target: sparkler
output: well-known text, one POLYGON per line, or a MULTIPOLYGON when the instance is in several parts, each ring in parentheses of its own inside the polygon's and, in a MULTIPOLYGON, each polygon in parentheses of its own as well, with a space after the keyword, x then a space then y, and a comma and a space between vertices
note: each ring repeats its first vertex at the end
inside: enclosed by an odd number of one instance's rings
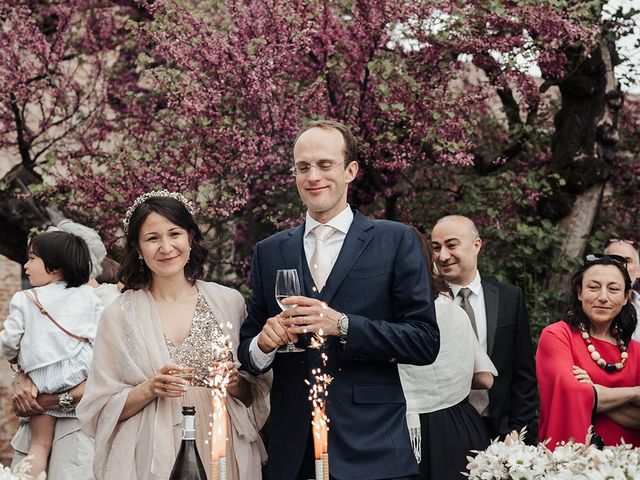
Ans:
MULTIPOLYGON (((227 428, 227 416, 226 401, 227 389, 230 379, 230 373, 225 364, 216 368, 210 367, 211 376, 210 381, 211 392, 212 420, 210 424, 211 477, 211 480, 227 480, 226 454, 227 428)), ((217 342, 212 342, 212 349, 215 357, 223 361, 231 357, 231 344, 227 335, 217 342)))
MULTIPOLYGON (((313 407, 312 420, 312 428, 314 444, 315 472, 316 480, 329 480, 328 432, 329 428, 329 420, 326 414, 326 399, 328 395, 328 388, 333 378, 323 372, 319 368, 312 370, 314 381, 313 386, 309 381, 304 380, 310 386, 309 397, 313 407)), ((320 330, 318 334, 313 336, 309 344, 309 348, 320 349, 324 346, 325 340, 320 330)), ((328 358, 325 352, 321 352, 322 366, 326 366, 328 358)))

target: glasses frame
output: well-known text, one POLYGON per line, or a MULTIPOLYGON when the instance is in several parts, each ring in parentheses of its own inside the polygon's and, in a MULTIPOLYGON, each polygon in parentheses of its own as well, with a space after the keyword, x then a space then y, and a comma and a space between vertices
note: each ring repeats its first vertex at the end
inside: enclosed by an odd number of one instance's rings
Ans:
MULTIPOLYGON (((316 163, 312 164, 308 164, 309 166, 309 170, 305 172, 298 172, 298 165, 295 164, 289 169, 293 177, 308 175, 314 167, 320 172, 323 173, 327 173, 334 169, 337 166, 342 165, 345 170, 350 165, 345 161, 341 161, 335 162, 331 161, 331 165, 327 167, 322 167, 316 163)), ((307 164, 307 162, 300 162, 302 163, 307 164)))

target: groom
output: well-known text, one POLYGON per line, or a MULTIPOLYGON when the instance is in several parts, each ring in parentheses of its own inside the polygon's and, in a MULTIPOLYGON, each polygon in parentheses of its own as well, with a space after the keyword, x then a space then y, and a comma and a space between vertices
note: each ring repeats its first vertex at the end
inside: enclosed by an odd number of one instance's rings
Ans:
POLYGON ((322 369, 334 377, 328 397, 330 476, 337 480, 409 479, 418 473, 405 420, 405 400, 398 374, 397 363, 424 365, 434 362, 439 349, 439 334, 436 322, 430 278, 414 229, 400 223, 368 219, 347 205, 348 186, 355 178, 358 170, 355 139, 345 125, 331 121, 316 121, 306 126, 294 141, 292 169, 300 196, 307 209, 306 221, 297 227, 275 234, 254 247, 248 316, 240 331, 239 362, 255 376, 271 368, 274 372, 269 432, 269 479, 292 480, 313 478, 313 443, 311 431, 311 406, 305 379, 311 379, 311 369, 320 366, 318 351, 307 347, 302 353, 276 353, 277 349, 306 332, 322 331, 326 339, 327 366, 322 369), (296 269, 300 275, 302 296, 284 300, 296 308, 281 313, 274 296, 274 284, 277 269, 296 269))

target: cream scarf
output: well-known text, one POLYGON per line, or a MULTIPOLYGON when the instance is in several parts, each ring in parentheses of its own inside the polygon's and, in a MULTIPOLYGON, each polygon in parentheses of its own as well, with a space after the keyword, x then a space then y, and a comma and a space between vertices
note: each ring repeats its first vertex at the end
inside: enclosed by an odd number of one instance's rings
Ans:
MULTIPOLYGON (((122 423, 118 421, 131 388, 151 378, 159 368, 170 361, 154 300, 147 289, 125 292, 103 312, 97 334, 93 361, 83 398, 76 410, 85 432, 95 438, 94 472, 97 479, 167 480, 180 442, 181 407, 179 399, 157 398, 137 414, 122 423)), ((260 460, 265 454, 258 432, 266 420, 269 409, 268 393, 271 385, 271 373, 256 378, 241 372, 250 383, 254 401, 249 409, 236 399, 230 398, 227 406, 231 419, 234 446, 241 478, 259 478, 260 460)), ((198 287, 220 323, 224 333, 230 336, 236 359, 240 325, 246 316, 244 300, 237 291, 214 283, 197 282, 198 287)))

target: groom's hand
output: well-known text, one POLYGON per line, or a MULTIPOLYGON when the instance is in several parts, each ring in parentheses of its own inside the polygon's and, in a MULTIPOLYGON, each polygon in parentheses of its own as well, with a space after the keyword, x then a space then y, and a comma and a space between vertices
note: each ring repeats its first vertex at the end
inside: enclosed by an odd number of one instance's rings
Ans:
POLYGON ((295 308, 283 311, 280 315, 282 318, 282 324, 286 326, 289 334, 301 334, 310 332, 315 333, 322 332, 322 335, 330 335, 339 336, 338 320, 342 317, 341 313, 329 307, 326 303, 316 299, 300 296, 288 297, 281 302, 286 305, 296 304, 295 308))

